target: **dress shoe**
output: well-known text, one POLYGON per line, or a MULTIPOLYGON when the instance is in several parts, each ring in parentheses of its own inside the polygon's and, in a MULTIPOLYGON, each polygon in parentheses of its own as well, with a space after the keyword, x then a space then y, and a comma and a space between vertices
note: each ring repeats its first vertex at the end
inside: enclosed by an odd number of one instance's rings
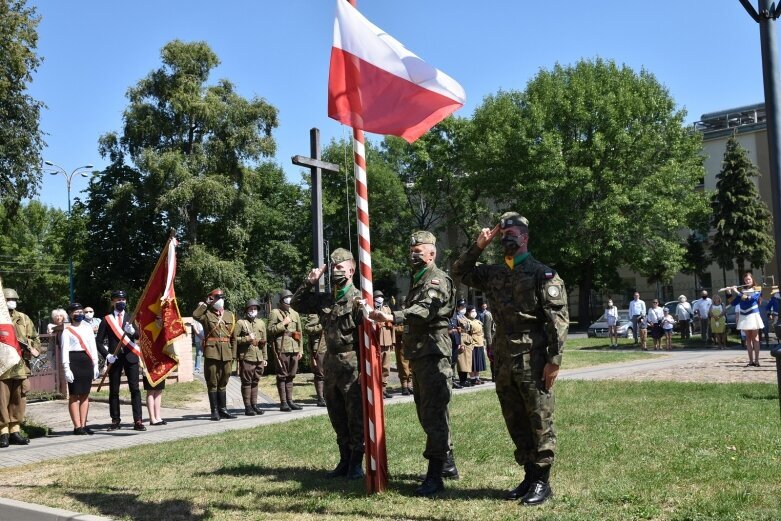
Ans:
POLYGON ((119 420, 112 420, 112 424, 108 427, 108 431, 114 431, 120 429, 121 425, 121 421, 119 420))
POLYGON ((463 386, 459 383, 454 381, 452 384, 452 387, 455 389, 461 389, 462 387, 463 386))
POLYGON ((94 435, 94 430, 86 426, 83 427, 84 432, 88 435, 94 435))
POLYGON ((304 408, 301 406, 293 401, 289 401, 287 402, 291 410, 301 410, 304 408))
POLYGON ((145 431, 147 430, 142 421, 139 420, 139 421, 134 422, 134 424, 133 429, 137 431, 145 431))
POLYGON ((29 438, 25 437, 19 432, 15 432, 10 434, 9 439, 9 443, 12 445, 27 445, 30 443, 29 438))
POLYGON ((246 405, 245 408, 245 415, 248 416, 254 416, 257 414, 253 408, 249 405, 246 405))
POLYGON ((73 433, 75 435, 85 435, 87 434, 84 428, 82 427, 76 427, 78 428, 74 428, 73 433))
POLYGON ((10 434, 6 433, 0 435, 0 448, 7 448, 9 445, 9 435, 10 434))
POLYGON ((257 404, 253 404, 252 407, 255 412, 257 415, 261 415, 264 414, 264 410, 257 404))
POLYGON ((543 503, 554 494, 548 482, 540 481, 539 480, 532 483, 528 492, 521 500, 521 504, 532 506, 538 505, 543 503))

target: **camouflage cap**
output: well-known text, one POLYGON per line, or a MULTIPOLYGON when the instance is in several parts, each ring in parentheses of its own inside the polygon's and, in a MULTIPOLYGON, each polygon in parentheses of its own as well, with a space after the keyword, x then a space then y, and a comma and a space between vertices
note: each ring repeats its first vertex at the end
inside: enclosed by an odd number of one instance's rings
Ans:
POLYGON ((330 257, 332 263, 337 264, 349 260, 354 261, 353 254, 349 251, 343 248, 337 248, 331 253, 330 257))
POLYGON ((517 226, 524 226, 528 228, 529 224, 527 219, 516 212, 505 212, 500 218, 500 228, 503 229, 510 227, 517 226))
POLYGON ((427 244, 436 245, 436 238, 432 233, 427 231, 422 230, 420 231, 415 231, 411 236, 410 246, 414 246, 420 244, 427 244))
POLYGON ((9 288, 3 288, 3 293, 6 300, 11 299, 19 300, 19 297, 15 289, 9 288))

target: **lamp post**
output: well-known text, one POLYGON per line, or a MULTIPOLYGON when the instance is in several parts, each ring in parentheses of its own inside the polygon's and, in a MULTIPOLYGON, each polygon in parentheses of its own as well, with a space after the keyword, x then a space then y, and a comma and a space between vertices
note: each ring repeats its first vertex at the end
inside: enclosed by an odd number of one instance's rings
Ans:
MULTIPOLYGON (((79 172, 82 177, 88 177, 87 173, 83 171, 94 167, 90 164, 81 166, 73 170, 70 174, 62 167, 48 160, 43 163, 55 170, 48 173, 52 175, 63 174, 66 180, 68 204, 68 219, 69 225, 71 220, 71 186, 72 180, 75 174, 79 172)), ((69 247, 69 292, 70 302, 74 302, 74 286, 73 263, 72 252, 69 247)))

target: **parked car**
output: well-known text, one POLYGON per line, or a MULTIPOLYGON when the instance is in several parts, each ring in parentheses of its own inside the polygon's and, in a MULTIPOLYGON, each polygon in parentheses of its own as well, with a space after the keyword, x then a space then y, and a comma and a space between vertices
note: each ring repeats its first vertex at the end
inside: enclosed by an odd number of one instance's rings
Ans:
MULTIPOLYGON (((633 334, 632 324, 628 314, 628 309, 624 309, 622 310, 618 310, 617 335, 622 338, 630 338, 633 334)), ((587 334, 588 338, 608 338, 609 336, 607 322, 601 317, 599 320, 591 324, 588 329, 587 334)))

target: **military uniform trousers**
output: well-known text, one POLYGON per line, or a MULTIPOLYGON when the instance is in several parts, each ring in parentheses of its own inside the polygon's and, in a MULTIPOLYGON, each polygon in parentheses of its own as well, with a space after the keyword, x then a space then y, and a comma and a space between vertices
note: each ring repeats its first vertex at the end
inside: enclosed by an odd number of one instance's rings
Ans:
POLYGON ((353 351, 343 353, 326 353, 324 363, 324 391, 328 414, 330 420, 337 437, 337 444, 341 446, 347 446, 354 451, 364 451, 363 410, 359 373, 359 355, 353 351))
POLYGON ((131 362, 126 359, 124 349, 123 348, 118 355, 117 359, 111 366, 109 372, 109 401, 110 415, 113 421, 119 421, 121 418, 119 396, 122 372, 124 371, 127 381, 131 396, 131 406, 134 421, 142 421, 142 403, 139 385, 140 374, 138 362, 131 362))
POLYGON ((241 358, 238 363, 238 370, 241 382, 242 389, 247 388, 257 388, 260 378, 264 372, 264 368, 261 361, 247 361, 241 358))
POLYGON ((325 352, 318 353, 314 353, 311 358, 312 360, 312 370, 315 382, 320 382, 324 381, 324 370, 325 352))
POLYGON ((403 348, 403 342, 396 342, 394 349, 396 357, 396 363, 398 375, 402 387, 411 383, 411 373, 409 360, 404 357, 403 348))
POLYGON ((26 395, 29 388, 29 383, 28 379, 9 378, 9 379, 0 380, 0 428, 6 427, 19 424, 24 420, 26 409, 26 395))
POLYGON ((298 362, 297 353, 293 352, 279 352, 275 350, 276 360, 276 374, 277 382, 292 382, 297 373, 298 367, 298 362))
POLYGON ((225 391, 227 387, 232 370, 233 360, 224 360, 209 358, 204 358, 204 375, 206 382, 208 392, 221 391, 225 391))
POLYGON ((450 358, 439 354, 432 354, 417 358, 411 359, 412 379, 414 390, 414 400, 419 421, 427 437, 426 446, 423 456, 428 459, 446 459, 448 451, 452 450, 452 443, 450 433, 449 404, 452 393, 452 379, 453 375, 450 358))
POLYGON ((556 438, 552 420, 554 411, 554 390, 544 391, 543 370, 546 363, 546 357, 544 333, 537 333, 533 343, 528 334, 523 335, 522 343, 528 347, 515 354, 509 351, 505 342, 498 338, 495 345, 496 390, 507 428, 516 448, 514 455, 518 465, 534 464, 542 468, 550 467, 553 463, 556 446, 556 438))
POLYGON ((380 357, 380 361, 382 369, 382 383, 384 389, 387 385, 389 376, 390 376, 391 362, 391 356, 393 352, 393 345, 388 345, 386 346, 380 346, 379 353, 380 357))

